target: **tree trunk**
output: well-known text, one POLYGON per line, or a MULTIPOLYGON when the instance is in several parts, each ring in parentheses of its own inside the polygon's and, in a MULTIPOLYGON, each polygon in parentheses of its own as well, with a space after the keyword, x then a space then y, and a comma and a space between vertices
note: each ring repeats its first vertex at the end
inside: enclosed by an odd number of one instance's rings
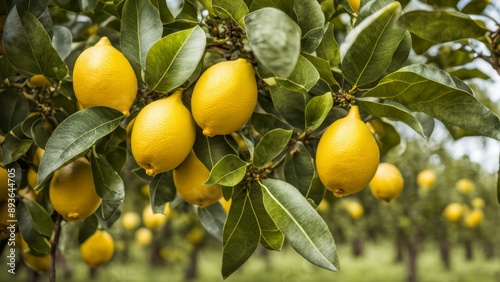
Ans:
POLYGON ((201 249, 202 244, 195 244, 192 251, 190 255, 190 261, 185 273, 185 281, 192 281, 197 279, 198 277, 198 254, 201 249))
POLYGON ((408 250, 408 258, 407 281, 410 282, 417 282, 417 262, 418 248, 418 244, 415 240, 411 240, 409 241, 407 246, 408 250))
POLYGON ((362 255, 363 251, 363 242, 360 238, 356 238, 353 242, 352 247, 352 252, 354 257, 358 257, 362 255))
POLYGON ((444 266, 445 266, 446 270, 450 270, 451 269, 450 254, 450 242, 446 239, 444 239, 440 241, 440 256, 444 266))
POLYGON ((487 260, 491 260, 495 258, 496 252, 495 245, 491 242, 489 241, 484 243, 484 249, 485 257, 487 260))
POLYGON ((396 240, 396 254, 394 262, 399 263, 403 262, 404 258, 404 249, 405 245, 403 239, 402 239, 398 237, 396 240))
POLYGON ((471 261, 473 258, 473 250, 472 241, 468 239, 464 242, 465 252, 465 257, 467 261, 471 261))

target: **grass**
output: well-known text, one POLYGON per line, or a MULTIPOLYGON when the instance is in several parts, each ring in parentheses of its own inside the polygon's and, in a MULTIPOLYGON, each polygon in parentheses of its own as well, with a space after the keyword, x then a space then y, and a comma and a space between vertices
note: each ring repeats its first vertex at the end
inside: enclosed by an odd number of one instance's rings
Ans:
MULTIPOLYGON (((281 252, 271 252, 267 259, 258 253, 254 254, 245 265, 226 280, 228 282, 252 282, 256 281, 265 282, 269 281, 298 282, 333 281, 352 282, 406 281, 406 262, 400 263, 394 263, 394 248, 389 242, 377 243, 366 243, 363 256, 359 257, 354 257, 349 246, 339 246, 338 252, 341 264, 341 271, 336 273, 330 272, 314 266, 306 261, 292 249, 288 247, 281 252)), ((455 248, 452 252, 452 271, 447 271, 440 261, 437 247, 429 244, 423 248, 418 261, 418 277, 420 282, 500 282, 500 258, 486 261, 480 249, 475 249, 475 259, 467 262, 462 248, 455 248)), ((167 267, 155 268, 149 266, 146 253, 134 245, 130 251, 134 253, 133 259, 127 263, 120 262, 120 257, 115 257, 113 262, 98 271, 95 281, 103 281, 108 282, 121 281, 183 281, 184 270, 186 266, 186 258, 181 258, 182 263, 171 264, 167 267)), ((220 270, 221 264, 221 253, 212 249, 206 249, 200 253, 198 282, 222 281, 220 270)), ((78 253, 70 253, 68 257, 73 263, 73 277, 69 280, 63 279, 61 270, 56 281, 89 281, 88 268, 78 261, 78 253)), ((26 281, 26 268, 14 277, 6 275, 5 270, 0 275, 0 281, 26 281)), ((48 281, 47 278, 39 281, 48 281)))

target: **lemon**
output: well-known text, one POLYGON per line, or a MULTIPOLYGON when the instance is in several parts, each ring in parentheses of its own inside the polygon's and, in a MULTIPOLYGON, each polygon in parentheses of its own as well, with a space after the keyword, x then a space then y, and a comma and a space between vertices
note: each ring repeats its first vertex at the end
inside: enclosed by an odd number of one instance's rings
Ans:
POLYGON ((231 137, 235 140, 238 146, 238 150, 240 151, 244 151, 244 152, 248 151, 248 149, 247 145, 242 137, 238 134, 234 132, 232 134, 231 132, 231 137))
POLYGON ((193 116, 196 122, 203 130, 203 134, 207 136, 222 135, 229 134, 241 128, 250 118, 253 112, 257 102, 257 85, 253 68, 250 62, 240 58, 234 61, 230 61, 218 63, 207 69, 200 77, 196 84, 192 94, 191 107, 193 116))
POLYGON ((348 2, 350 6, 356 14, 357 13, 358 13, 360 5, 361 0, 348 0, 348 2))
POLYGON ((484 214, 482 210, 478 209, 474 209, 465 213, 463 220, 463 225, 468 228, 473 229, 471 228, 475 228, 483 221, 484 217, 484 214))
POLYGON ((400 171, 397 167, 389 163, 380 163, 376 173, 374 177, 370 183, 370 188, 372 193, 375 198, 389 202, 397 198, 402 191, 404 186, 404 181, 403 176, 400 171))
POLYGON ((485 202, 482 198, 478 197, 477 197, 472 200, 472 206, 475 208, 479 209, 484 208, 485 204, 485 202))
POLYGON ((95 268, 110 261, 114 253, 114 241, 112 237, 107 231, 98 230, 80 245, 80 254, 82 258, 91 268, 95 268))
POLYGON ((443 213, 444 217, 450 222, 456 223, 460 220, 464 212, 464 207, 459 203, 451 203, 446 206, 446 207, 443 213))
POLYGON ((129 62, 123 54, 112 46, 107 37, 102 37, 94 46, 87 49, 80 54, 75 63, 73 74, 73 85, 75 94, 78 101, 84 108, 95 106, 104 106, 116 109, 125 115, 129 116, 129 111, 136 97, 138 86, 137 79, 133 69, 129 62))
POLYGON ((229 199, 227 202, 222 196, 219 200, 219 201, 221 204, 227 215, 229 212, 230 208, 232 200, 233 199, 229 199))
POLYGON ((205 233, 203 229, 199 227, 194 227, 194 228, 190 230, 186 236, 186 240, 190 243, 194 245, 200 244, 203 239, 205 234, 205 233))
POLYGON ((30 249, 28 245, 20 235, 19 234, 20 240, 21 256, 28 267, 37 272, 41 272, 46 271, 50 269, 50 255, 46 254, 47 255, 37 256, 33 255, 29 253, 30 249))
POLYGON ((148 229, 144 227, 141 227, 136 231, 134 235, 136 243, 141 246, 146 246, 150 244, 153 238, 153 236, 152 232, 148 229))
POLYGON ((345 204, 345 208, 349 215, 355 220, 360 218, 364 213, 364 209, 362 205, 359 202, 355 201, 347 201, 345 204))
POLYGON ((333 192, 335 196, 340 197, 361 191, 370 182, 377 170, 380 158, 379 149, 375 139, 366 125, 361 119, 359 114, 359 110, 357 106, 352 106, 347 116, 336 121, 330 125, 324 133, 319 142, 316 155, 316 165, 318 174, 321 181, 327 189, 333 192))
POLYGON ((434 170, 428 169, 426 169, 422 171, 417 175, 417 183, 419 188, 426 190, 428 190, 434 186, 436 182, 436 174, 434 170))
POLYGON ((32 166, 28 169, 27 176, 27 180, 29 187, 33 188, 36 187, 37 181, 37 173, 32 166))
POLYGON ((61 168, 55 172, 50 184, 49 191, 50 200, 54 209, 64 217, 67 221, 74 222, 83 221, 95 212, 98 208, 102 201, 100 197, 96 193, 92 175, 91 167, 88 161, 83 156, 73 162, 61 168))
POLYGON ((326 200, 322 200, 318 206, 317 205, 317 210, 320 212, 326 213, 328 210, 330 205, 326 200))
POLYGON ((127 230, 132 230, 139 226, 140 222, 140 218, 138 214, 137 213, 132 211, 127 211, 129 212, 125 212, 122 216, 122 226, 127 230))
POLYGON ((456 182, 455 187, 460 193, 465 195, 469 194, 473 191, 475 190, 475 184, 469 179, 463 178, 465 179, 461 179, 456 182))
POLYGON ((147 205, 144 209, 142 215, 143 222, 146 227, 150 229, 157 229, 163 226, 167 221, 171 214, 171 212, 168 202, 165 206, 165 214, 153 213, 153 211, 151 205, 147 205))
POLYGON ((202 208, 209 206, 219 200, 222 196, 222 190, 220 184, 208 185, 206 186, 202 184, 209 178, 209 171, 197 157, 192 150, 184 162, 174 170, 173 177, 176 189, 180 196, 186 201, 192 204, 197 205, 202 208))
POLYGON ((33 162, 32 160, 34 166, 38 167, 40 163, 44 153, 44 149, 38 147, 35 152, 35 153, 33 157, 33 162))
POLYGON ((7 170, 1 167, 0 168, 0 203, 7 202, 8 198, 9 190, 8 192, 9 186, 9 179, 7 170))
POLYGON ((32 88, 36 88, 47 87, 51 85, 51 83, 45 76, 41 75, 35 75, 29 79, 28 82, 28 86, 32 88))
POLYGON ((141 167, 145 169, 147 174, 152 176, 158 173, 170 170, 178 166, 187 157, 193 146, 196 137, 195 124, 190 113, 181 101, 182 91, 178 90, 169 97, 155 101, 149 104, 140 111, 134 123, 131 139, 131 145, 132 153, 136 161, 141 167))

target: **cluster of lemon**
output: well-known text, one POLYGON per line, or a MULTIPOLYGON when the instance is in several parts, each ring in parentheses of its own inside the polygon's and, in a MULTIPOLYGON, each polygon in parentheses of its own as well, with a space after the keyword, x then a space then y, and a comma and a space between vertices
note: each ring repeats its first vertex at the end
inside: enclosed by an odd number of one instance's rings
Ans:
MULTIPOLYGON (((451 223, 457 223, 461 221, 462 225, 467 228, 472 229, 477 228, 484 218, 484 214, 483 209, 485 205, 485 201, 481 197, 476 197, 471 200, 470 205, 464 203, 454 202, 448 204, 445 208, 443 212, 443 216, 451 223)), ((476 189, 476 187, 473 181, 466 178, 464 178, 459 180, 455 183, 455 187, 459 193, 465 196, 470 196, 472 192, 476 189)))

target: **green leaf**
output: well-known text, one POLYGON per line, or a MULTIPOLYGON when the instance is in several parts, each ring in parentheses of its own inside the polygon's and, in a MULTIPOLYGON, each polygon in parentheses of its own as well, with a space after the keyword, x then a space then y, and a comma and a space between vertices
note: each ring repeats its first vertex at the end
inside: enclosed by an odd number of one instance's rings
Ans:
POLYGON ((297 18, 297 22, 301 29, 302 35, 302 42, 301 40, 302 51, 309 53, 313 53, 320 43, 324 34, 325 18, 320 5, 317 0, 302 0, 298 1, 293 1, 293 9, 295 14, 297 18))
POLYGON ((2 158, 3 164, 9 164, 16 161, 23 155, 27 152, 33 143, 34 142, 23 134, 22 129, 22 124, 18 124, 17 126, 13 128, 11 132, 7 134, 1 145, 2 151, 2 158))
POLYGON ((260 238, 260 233, 258 227, 258 222, 254 211, 252 208, 250 196, 247 190, 240 190, 232 200, 231 208, 228 215, 223 231, 223 246, 222 269, 222 275, 224 279, 228 277, 242 265, 246 262, 248 258, 252 255, 258 245, 260 238))
MULTIPOLYGON (((293 9, 292 1, 288 0, 253 0, 250 6, 250 10, 251 12, 259 10, 267 7, 276 8, 282 11, 288 15, 292 20, 297 21, 295 13, 293 9)), ((294 3, 295 0, 293 0, 294 3)))
POLYGON ((199 159, 205 166, 209 170, 211 170, 215 164, 228 154, 234 154, 234 151, 222 135, 218 135, 213 137, 208 137, 202 134, 201 128, 197 127, 197 132, 195 142, 193 148, 195 153, 199 159))
POLYGON ((97 145, 96 148, 97 153, 102 154, 107 154, 117 149, 119 145, 126 141, 127 135, 127 133, 125 129, 121 127, 117 127, 111 134, 109 134, 100 140, 97 145))
POLYGON ((327 225, 316 211, 296 188, 285 182, 273 179, 266 179, 261 181, 261 188, 263 193, 264 205, 268 213, 279 228, 285 235, 291 246, 301 255, 310 262, 320 267, 333 271, 338 271, 339 267, 339 263, 334 240, 329 230, 327 225))
POLYGON ((203 185, 207 185, 220 184, 224 186, 234 186, 238 184, 244 177, 246 173, 246 168, 248 164, 237 156, 232 154, 224 156, 219 162, 217 162, 214 166, 210 172, 209 178, 207 180, 203 185))
POLYGON ((307 93, 316 83, 320 77, 320 76, 314 65, 308 60, 301 55, 300 55, 294 68, 292 72, 286 79, 276 78, 276 83, 281 86, 291 91, 307 93))
POLYGON ((206 39, 204 31, 198 26, 171 34, 164 37, 153 45, 148 52, 146 60, 146 81, 149 90, 153 90, 159 92, 166 93, 183 84, 191 75, 195 70, 205 51, 206 39))
POLYGON ((251 163, 256 167, 262 167, 279 155, 287 145, 292 135, 293 131, 278 128, 270 131, 264 135, 255 148, 254 157, 251 163))
POLYGON ((253 127, 259 134, 263 135, 273 129, 278 128, 286 129, 288 130, 293 128, 279 119, 275 116, 271 114, 266 114, 254 113, 251 118, 253 127))
POLYGON ((422 126, 419 121, 412 113, 412 112, 402 105, 389 100, 380 100, 375 98, 369 97, 364 98, 357 98, 356 101, 358 101, 360 106, 371 115, 393 119, 403 122, 424 138, 426 137, 423 130, 422 126))
POLYGON ((215 14, 222 18, 232 18, 236 22, 237 22, 240 27, 244 29, 245 28, 244 23, 244 19, 245 15, 249 12, 248 8, 243 0, 212 0, 212 4, 213 10, 215 14))
POLYGON ((317 175, 318 174, 315 174, 308 189, 306 194, 304 195, 307 200, 312 201, 317 206, 319 205, 325 196, 326 192, 326 189, 317 175))
POLYGON ((92 175, 96 191, 99 196, 102 200, 102 203, 99 209, 101 214, 101 217, 105 219, 109 219, 119 206, 123 203, 125 196, 124 184, 121 178, 115 170, 101 160, 92 155, 91 160, 92 175))
POLYGON ((354 27, 358 25, 362 22, 368 17, 378 11, 382 9, 393 2, 393 0, 377 0, 373 1, 369 0, 366 4, 361 7, 360 7, 358 15, 354 24, 354 27))
POLYGON ((121 172, 127 160, 127 147, 126 142, 124 142, 114 150, 105 155, 105 158, 107 162, 113 169, 114 170, 119 173, 121 172))
POLYGON ((71 32, 67 27, 57 25, 55 26, 54 27, 54 33, 52 39, 52 43, 53 47, 56 51, 61 59, 64 60, 71 52, 71 46, 73 39, 71 32))
POLYGON ((470 1, 461 11, 462 13, 467 14, 481 14, 491 1, 489 0, 477 0, 473 1, 470 1))
POLYGON ((170 23, 175 21, 175 19, 173 15, 169 9, 167 5, 166 1, 160 0, 152 0, 151 3, 159 10, 161 21, 163 24, 170 23))
POLYGON ((43 118, 38 118, 32 125, 30 129, 31 131, 31 135, 34 142, 38 147, 45 148, 47 142, 50 137, 50 133, 48 131, 46 127, 46 122, 48 121, 44 121, 43 118))
POLYGON ((222 234, 224 225, 226 218, 226 213, 220 203, 216 202, 216 203, 208 206, 204 208, 198 208, 197 210, 199 219, 201 223, 207 231, 208 233, 221 242, 222 242, 222 234))
POLYGON ((101 213, 94 213, 99 222, 99 224, 103 229, 107 229, 111 227, 120 217, 121 216, 121 212, 120 209, 118 209, 109 217, 111 218, 105 219, 101 215, 101 213))
POLYGON ((403 66, 406 62, 408 59, 409 55, 411 51, 412 45, 411 33, 407 31, 406 31, 404 36, 401 41, 392 58, 391 64, 389 66, 386 71, 387 73, 391 73, 397 70, 403 66))
POLYGON ((450 73, 450 74, 462 80, 465 80, 477 78, 486 79, 490 79, 490 76, 488 75, 476 68, 471 69, 465 68, 459 68, 448 72, 450 73))
POLYGON ((14 4, 21 9, 27 11, 34 15, 34 16, 39 17, 47 10, 48 5, 50 1, 48 0, 41 0, 37 1, 27 0, 17 0, 15 1, 7 1, 7 3, 10 2, 15 2, 11 4, 14 4))
POLYGON ((320 127, 326 118, 333 106, 333 100, 332 93, 328 92, 320 96, 316 96, 309 101, 306 107, 305 114, 305 126, 306 130, 313 131, 320 127))
POLYGON ((166 203, 174 200, 176 193, 176 191, 173 179, 173 171, 169 171, 155 175, 155 176, 150 183, 150 201, 153 213, 158 213, 165 214, 165 207, 166 203))
POLYGON ((416 111, 423 112, 441 121, 448 126, 457 126, 469 131, 485 136, 500 140, 500 119, 474 97, 472 91, 466 84, 442 70, 430 66, 415 64, 403 68, 387 76, 373 89, 365 93, 364 97, 375 97, 394 101, 405 106, 412 111, 416 111))
POLYGON ((122 14, 122 23, 120 31, 120 46, 123 53, 130 62, 135 72, 138 79, 142 81, 142 73, 146 68, 146 58, 149 50, 155 42, 161 39, 163 30, 159 10, 148 1, 133 0, 129 0, 124 3, 122 14))
POLYGON ((54 171, 76 159, 82 155, 101 138, 114 131, 119 125, 124 116, 119 111, 105 107, 90 107, 77 112, 66 119, 55 129, 48 141, 39 168, 38 173, 37 192, 46 183, 54 171))
POLYGON ((329 62, 330 67, 337 67, 340 63, 340 49, 338 44, 335 38, 334 29, 334 25, 328 22, 327 28, 320 43, 317 48, 316 53, 318 57, 323 59, 329 62))
POLYGON ((302 128, 305 123, 305 109, 307 102, 308 94, 293 92, 278 86, 270 86, 270 92, 272 99, 273 104, 276 110, 284 120, 285 120, 291 125, 298 128, 302 128))
POLYGON ((37 18, 32 14, 28 12, 22 12, 20 16, 17 8, 13 8, 10 12, 3 29, 10 31, 4 33, 2 41, 5 49, 5 54, 11 65, 17 69, 22 74, 30 77, 34 75, 41 74, 47 77, 60 80, 64 79, 68 73, 68 69, 52 45, 50 36, 37 18))
POLYGON ((307 197, 312 182, 315 175, 314 161, 310 154, 303 144, 302 142, 297 142, 294 147, 286 157, 284 163, 284 180, 293 186, 297 188, 304 197, 307 197))
POLYGON ((421 38, 436 43, 441 43, 469 38, 477 38, 485 35, 488 30, 480 26, 472 19, 468 15, 454 11, 446 11, 442 10, 430 11, 417 10, 415 11, 410 11, 401 16, 399 20, 400 25, 421 38))
POLYGON ((328 85, 336 85, 340 87, 339 83, 336 80, 333 75, 330 67, 329 62, 319 57, 303 53, 302 56, 308 60, 310 62, 311 62, 316 69, 319 74, 320 78, 324 80, 328 85))
POLYGON ((371 15, 350 31, 340 49, 342 64, 342 70, 345 77, 353 86, 361 86, 375 81, 382 76, 389 66, 393 56, 399 44, 405 35, 405 30, 396 26, 396 21, 401 12, 401 6, 398 2, 394 2, 371 15))
POLYGON ((99 221, 98 223, 98 218, 93 214, 83 221, 81 225, 80 226, 78 233, 78 241, 80 245, 84 242, 91 236, 95 233, 98 227, 99 221))
POLYGON ((98 0, 78 0, 79 5, 82 12, 86 13, 90 13, 93 12, 99 2, 98 0))
POLYGON ((29 107, 28 102, 24 95, 15 92, 11 90, 5 90, 0 93, 0 135, 6 135, 12 129, 17 125, 24 121, 28 117, 29 113, 29 107))
MULTIPOLYGON (((50 252, 50 245, 47 240, 52 234, 54 224, 50 217, 44 209, 44 208, 37 203, 24 197, 19 203, 15 212, 15 217, 24 240, 25 240, 33 251, 46 254, 50 252)), ((14 217, 8 216, 10 217, 14 219, 14 217)))
POLYGON ((278 77, 282 78, 286 78, 292 74, 298 59, 300 51, 300 40, 301 38, 299 26, 283 12, 274 8, 264 8, 248 14, 245 18, 245 23, 248 39, 254 54, 261 64, 278 77))

